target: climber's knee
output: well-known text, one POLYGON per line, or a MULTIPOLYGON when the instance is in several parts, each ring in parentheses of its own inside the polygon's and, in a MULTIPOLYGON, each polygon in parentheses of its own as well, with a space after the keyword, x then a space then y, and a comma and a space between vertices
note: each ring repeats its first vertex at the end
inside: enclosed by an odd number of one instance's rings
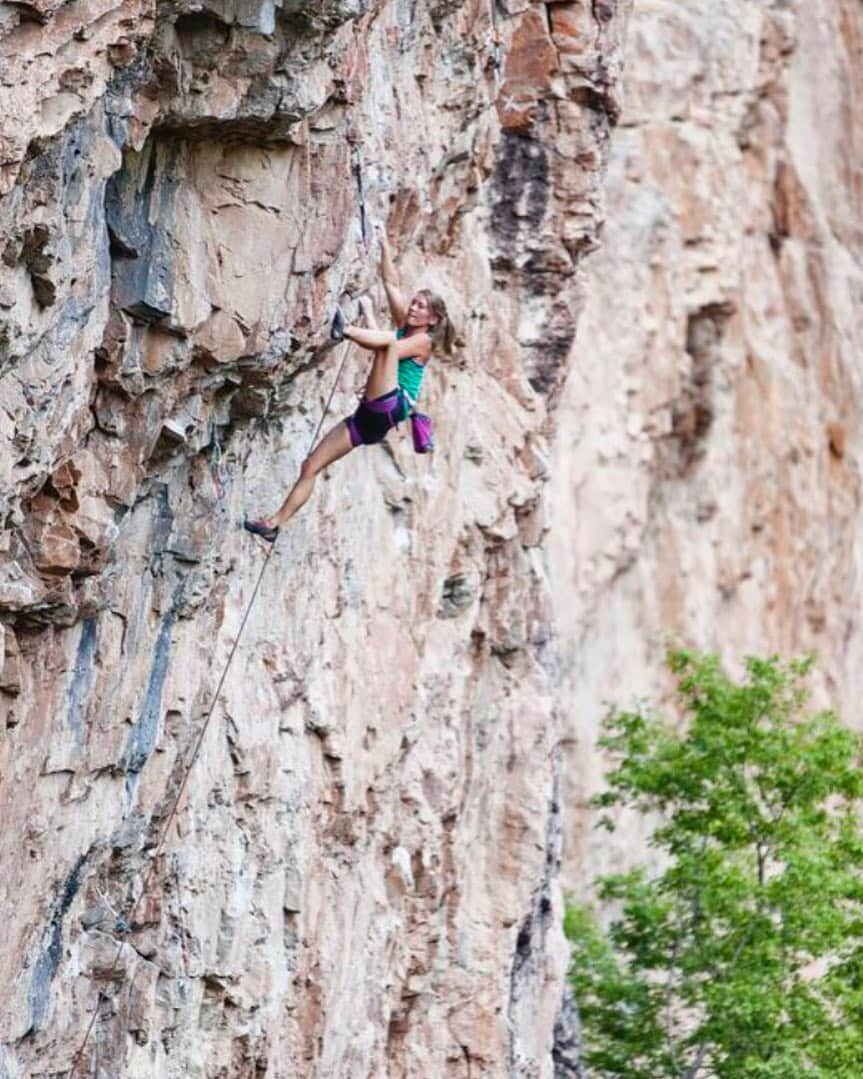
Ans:
POLYGON ((305 480, 313 480, 319 470, 313 454, 305 458, 301 465, 300 472, 301 478, 305 480))

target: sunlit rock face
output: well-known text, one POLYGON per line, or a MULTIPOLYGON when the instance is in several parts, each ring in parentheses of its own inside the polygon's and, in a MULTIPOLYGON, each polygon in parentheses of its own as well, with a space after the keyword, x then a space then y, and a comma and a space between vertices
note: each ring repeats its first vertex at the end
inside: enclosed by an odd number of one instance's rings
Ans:
POLYGON ((601 764, 593 748, 605 700, 629 705, 639 694, 662 698, 661 661, 667 634, 738 661, 747 653, 815 651, 820 659, 818 696, 858 726, 861 688, 861 399, 863 395, 863 86, 863 10, 857 2, 636 4, 627 34, 623 114, 611 144, 603 248, 588 261, 587 297, 557 422, 553 475, 552 555, 568 740, 566 881, 579 887, 596 869, 644 855, 638 831, 625 828, 613 844, 589 832, 584 802, 599 784, 601 764))
MULTIPOLYGON (((34 1, 0 6, 0 545, 0 811, 2 815, 0 1076, 68 1075, 80 1049, 79 1076, 558 1077, 577 1074, 577 1021, 565 999, 559 868, 562 836, 560 682, 551 612, 565 580, 548 572, 548 492, 558 422, 584 387, 582 366, 564 391, 583 291, 581 260, 597 246, 609 136, 619 114, 624 3, 370 2, 115 3, 34 1), (406 431, 337 463, 263 566, 263 549, 238 527, 243 513, 273 510, 309 448, 345 353, 321 348, 331 307, 369 291, 385 317, 374 274, 375 224, 386 226, 408 288, 426 284, 444 294, 460 334, 455 357, 434 359, 423 393, 439 446, 431 459, 414 456, 406 431), (203 724, 242 626, 235 657, 208 725, 203 724)), ((369 357, 350 353, 322 429, 354 408, 369 357)), ((831 468, 847 469, 854 454, 851 428, 831 468)), ((593 610, 570 580, 571 609, 593 610)), ((740 312, 722 307, 716 323, 728 328, 740 312)), ((789 177, 786 221, 798 213, 789 177)))

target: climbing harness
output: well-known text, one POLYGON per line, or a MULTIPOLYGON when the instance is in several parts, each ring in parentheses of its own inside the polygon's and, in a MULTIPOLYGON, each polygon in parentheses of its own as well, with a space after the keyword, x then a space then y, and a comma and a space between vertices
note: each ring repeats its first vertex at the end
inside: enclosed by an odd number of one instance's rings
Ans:
MULTIPOLYGON (((150 885, 171 826, 176 816, 189 776, 198 756, 211 719, 239 644, 277 541, 269 546, 225 664, 209 706, 204 715, 202 724, 189 759, 183 770, 180 784, 152 855, 142 888, 126 916, 116 918, 115 930, 122 935, 130 933, 139 907, 150 885)), ((342 348, 342 357, 328 397, 309 445, 307 456, 315 446, 324 420, 329 410, 347 358, 350 342, 346 340, 342 348)), ((73 1062, 69 1079, 75 1079, 98 1014, 103 995, 101 989, 83 1040, 73 1062)), ((105 980, 110 982, 117 968, 125 945, 121 939, 105 980)))

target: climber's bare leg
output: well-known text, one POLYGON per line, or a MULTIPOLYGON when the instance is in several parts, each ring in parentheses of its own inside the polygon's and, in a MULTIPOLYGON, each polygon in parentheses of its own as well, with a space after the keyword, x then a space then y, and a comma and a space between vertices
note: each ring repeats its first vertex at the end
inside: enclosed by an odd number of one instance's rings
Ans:
POLYGON ((368 399, 373 399, 394 391, 398 386, 398 364, 397 343, 394 339, 384 348, 376 349, 370 373, 367 380, 365 394, 368 399))
POLYGON ((353 448, 347 426, 344 421, 339 421, 314 448, 302 464, 299 478, 286 497, 282 505, 275 515, 265 520, 266 525, 273 527, 283 527, 305 503, 311 495, 317 474, 329 465, 350 452, 353 448))

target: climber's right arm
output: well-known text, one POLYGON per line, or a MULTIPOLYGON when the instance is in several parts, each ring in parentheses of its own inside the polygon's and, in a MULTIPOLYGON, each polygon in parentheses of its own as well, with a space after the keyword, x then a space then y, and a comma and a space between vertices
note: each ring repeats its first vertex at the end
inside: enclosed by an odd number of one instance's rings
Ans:
POLYGON ((380 269, 382 281, 387 297, 392 318, 397 326, 403 326, 407 316, 407 302, 402 292, 400 281, 392 259, 392 255, 386 235, 382 228, 381 233, 381 254, 380 269))

